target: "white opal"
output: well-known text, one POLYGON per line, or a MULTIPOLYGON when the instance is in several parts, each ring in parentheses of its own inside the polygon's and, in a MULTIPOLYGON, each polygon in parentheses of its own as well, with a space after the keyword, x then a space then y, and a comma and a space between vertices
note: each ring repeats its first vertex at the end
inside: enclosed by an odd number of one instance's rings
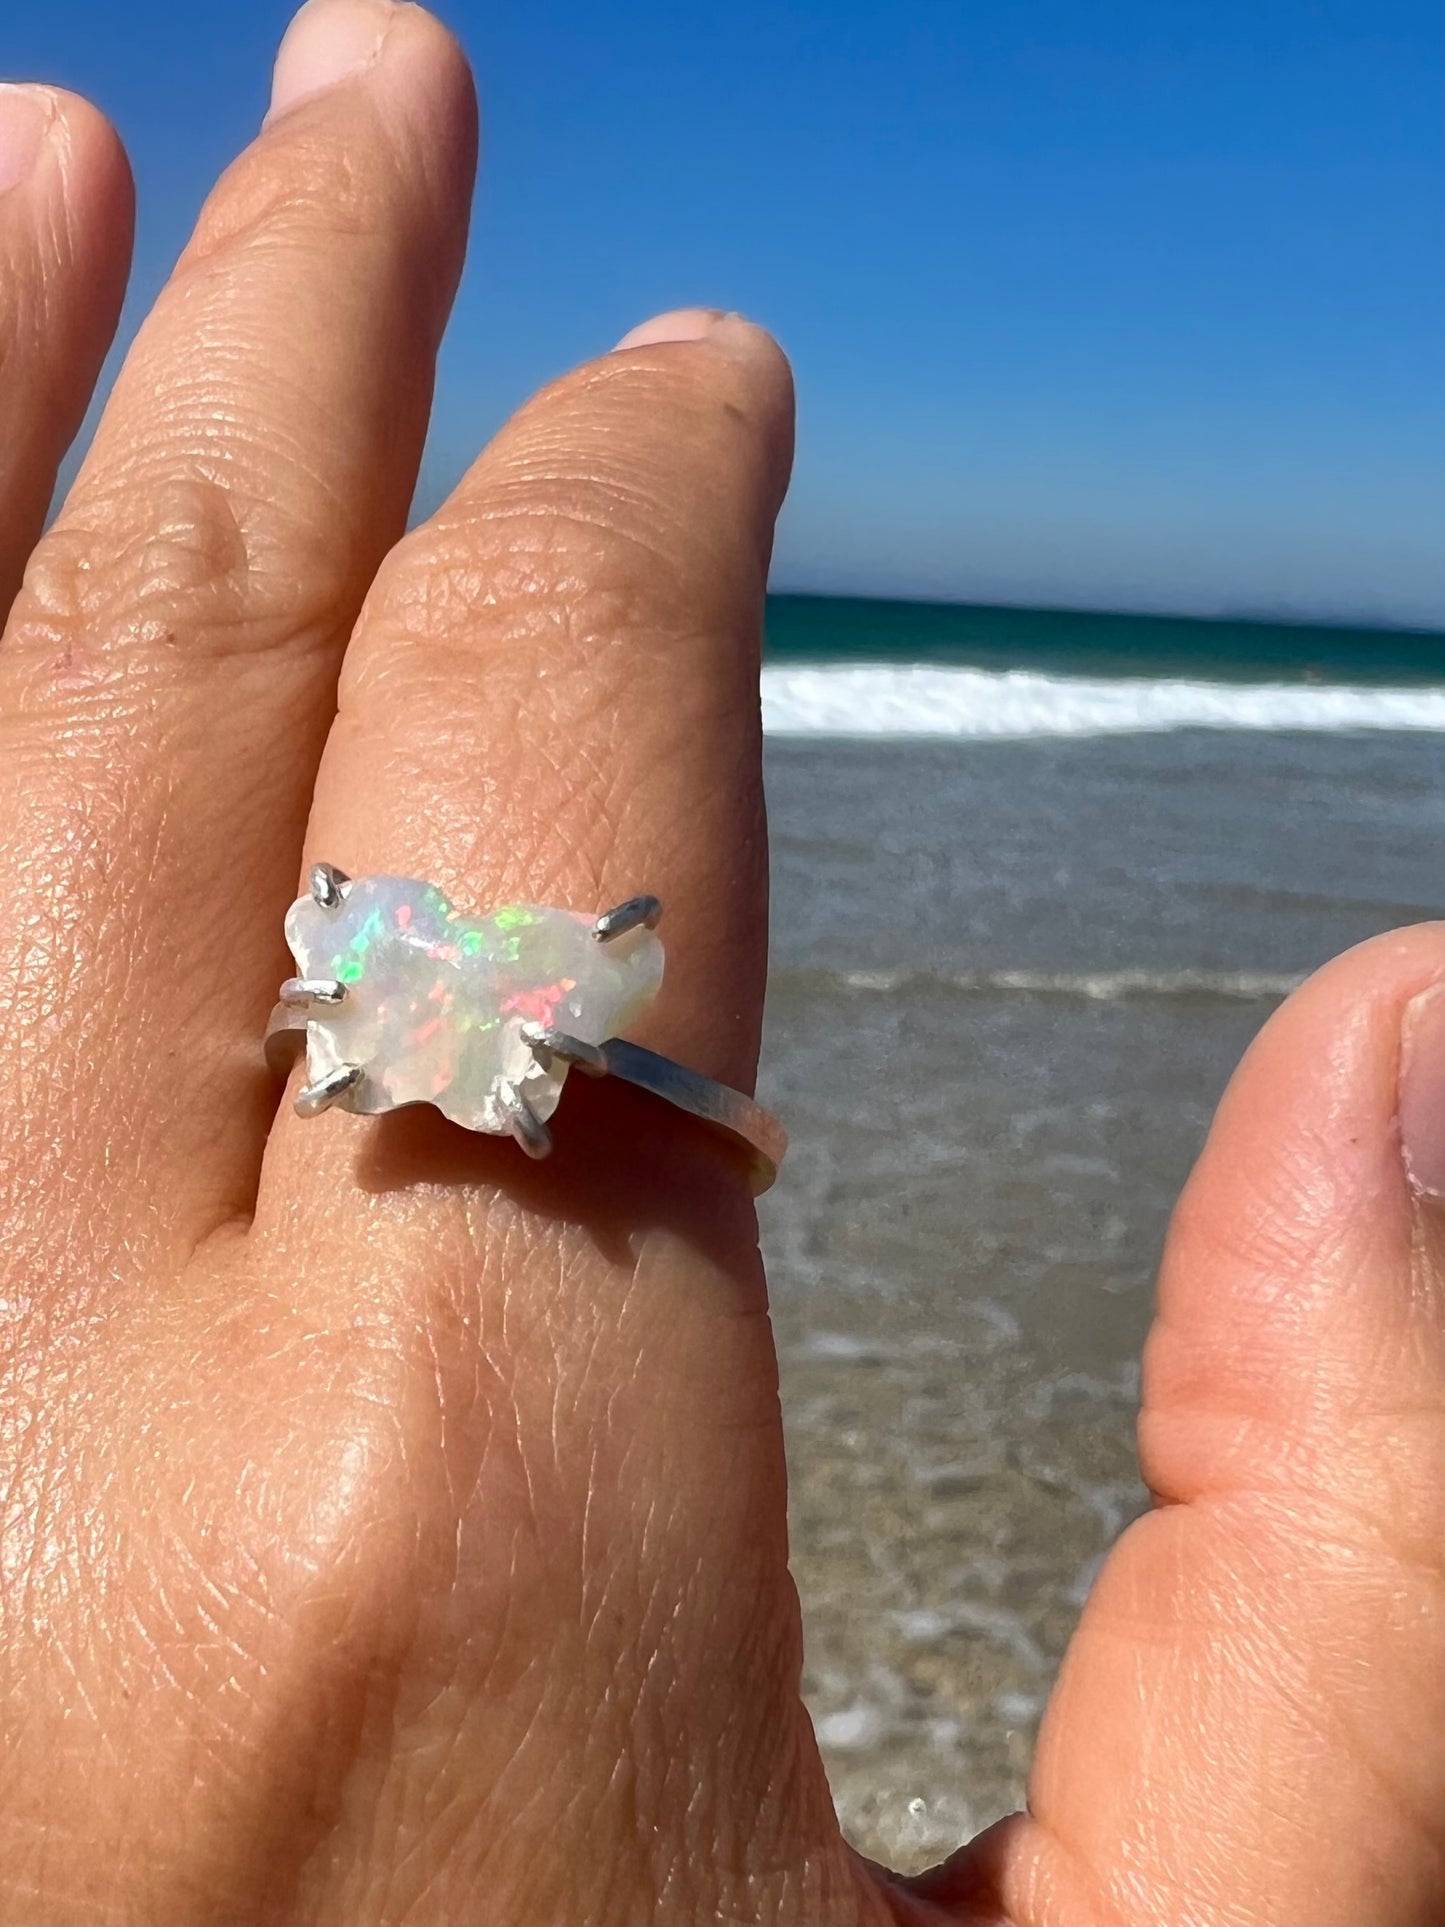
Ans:
POLYGON ((541 1022, 595 1045, 623 1032, 652 1003, 663 976, 663 948, 655 934, 641 927, 604 943, 595 940, 588 915, 554 908, 509 904, 477 918, 463 915, 434 886, 402 877, 370 876, 353 881, 339 907, 327 911, 306 895, 291 906, 285 932, 301 977, 340 980, 348 994, 338 1007, 312 1007, 307 1022, 307 1071, 313 1084, 344 1065, 359 1065, 364 1075, 344 1101, 349 1109, 372 1113, 425 1101, 468 1129, 504 1135, 510 1129, 498 1095, 500 1086, 512 1084, 544 1122, 556 1109, 568 1067, 558 1060, 543 1068, 520 1033, 525 1022, 541 1022))

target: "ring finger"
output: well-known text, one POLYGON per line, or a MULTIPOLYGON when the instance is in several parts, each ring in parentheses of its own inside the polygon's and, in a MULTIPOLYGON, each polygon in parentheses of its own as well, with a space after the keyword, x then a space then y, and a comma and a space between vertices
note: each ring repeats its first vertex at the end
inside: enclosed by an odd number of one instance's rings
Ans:
MULTIPOLYGON (((799 1705, 796 1615, 788 1577, 775 1373, 746 1186, 729 1154, 644 1098, 571 1080, 556 1120, 556 1155, 534 1166, 509 1142, 442 1128, 433 1112, 304 1122, 283 1110, 268 1155, 256 1220, 257 1255, 295 1281, 318 1328, 377 1330, 391 1356, 409 1331, 417 1402, 441 1399, 436 1426, 408 1424, 409 1518, 446 1553, 447 1587, 427 1609, 422 1671, 449 1684, 426 1695, 394 1740, 397 1761, 434 1763, 404 1790, 427 1811, 474 1817, 425 1895, 432 1911, 460 1919, 482 1905, 529 1918, 653 1918, 660 1854, 684 1883, 689 1839, 740 1883, 719 1905, 726 1918, 770 1918, 758 1882, 788 1882, 834 1835, 831 1806, 799 1705), (668 1750, 633 1767, 641 1733, 668 1750), (520 1864, 537 1869, 523 1897, 510 1885, 520 1864), (447 1447, 429 1474, 432 1431, 447 1447)), ((427 879, 476 912, 517 901, 596 911, 644 890, 662 897, 669 968, 646 1041, 729 1083, 751 1085, 767 942, 757 663, 766 562, 792 450, 787 366, 766 335, 742 321, 690 310, 548 389, 505 429, 442 511, 387 558, 347 656, 337 718, 319 777, 307 853, 346 869, 427 879)), ((363 1815, 345 1861, 375 1864, 363 1815)), ((669 1886, 669 1916, 691 1917, 684 1887, 669 1886)), ((362 1906, 361 1893, 327 1896, 333 1911, 362 1906)))

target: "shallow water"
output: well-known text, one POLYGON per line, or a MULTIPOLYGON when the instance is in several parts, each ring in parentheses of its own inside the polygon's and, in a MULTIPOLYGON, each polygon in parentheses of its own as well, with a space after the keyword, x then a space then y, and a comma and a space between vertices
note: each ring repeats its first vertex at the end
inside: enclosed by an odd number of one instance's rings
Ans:
POLYGON ((806 1690, 849 1836, 868 1853, 912 1868, 1020 1801, 1038 1711, 1094 1570, 1112 1538, 1143 1503, 1132 1449, 1139 1355, 1166 1218, 1232 1065, 1291 984, 1343 946, 1431 913, 1445 809, 1439 742, 1423 735, 1190 732, 1002 745, 771 741, 767 755, 774 842, 774 953, 763 1091, 794 1133, 788 1166, 763 1208, 789 1445, 793 1550, 807 1633, 806 1690))

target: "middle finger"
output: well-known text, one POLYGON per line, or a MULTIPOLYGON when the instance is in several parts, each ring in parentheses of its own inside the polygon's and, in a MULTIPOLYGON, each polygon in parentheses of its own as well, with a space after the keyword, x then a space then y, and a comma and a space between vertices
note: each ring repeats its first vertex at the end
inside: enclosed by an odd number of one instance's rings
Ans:
POLYGON ((32 563, 0 656, 0 901, 64 906, 47 924, 46 955, 27 961, 15 1021, 19 1037, 47 1037, 46 1080, 56 1115, 32 1120, 32 1142, 53 1144, 60 1170, 125 1173, 108 1197, 129 1239, 173 1238, 181 1252, 249 1205, 271 1098, 255 1071, 255 1037, 276 969, 276 911, 293 877, 317 759, 334 706, 336 659, 379 560, 403 529, 429 413, 434 356, 462 262, 475 154, 475 102, 462 54, 429 14, 385 0, 311 0, 295 20, 278 56, 270 124, 212 193, 192 240, 129 356, 77 484, 32 563))
MULTIPOLYGON (((680 1114, 613 1085, 572 1081, 555 1120, 556 1156, 532 1167, 513 1144, 440 1128, 434 1112, 302 1122, 283 1110, 271 1139, 251 1250, 319 1328, 348 1332, 369 1373, 386 1372, 386 1489, 422 1548, 404 1583, 432 1585, 408 1660, 428 1682, 424 1695, 399 1695, 384 1791, 350 1817, 344 1860, 363 1870, 381 1863, 388 1814, 430 1815, 433 1876, 419 1905, 440 1918, 636 1919, 657 1917, 656 1866, 670 1865, 663 1918, 691 1918, 687 1842, 706 1841, 737 1884, 711 1917, 761 1919, 807 1847, 823 1855, 835 1833, 824 1782, 798 1708, 795 1615, 787 1574, 775 1368, 741 1163, 680 1114)), ((656 1008, 629 1034, 735 1085, 752 1082, 767 938, 757 662, 767 555, 791 455, 792 399, 787 363, 760 328, 692 310, 546 389, 502 431, 444 507, 386 560, 351 645, 310 826, 308 854, 352 869, 430 879, 471 914, 536 903, 594 912, 640 891, 663 897, 667 972, 656 1008)), ((442 1083, 478 1010, 432 1018, 427 975, 392 998, 387 1023, 424 1051, 438 1030, 442 1083)), ((319 972, 367 976, 367 935, 319 972)), ((364 1915, 364 1888, 326 1893, 323 1912, 364 1915)))

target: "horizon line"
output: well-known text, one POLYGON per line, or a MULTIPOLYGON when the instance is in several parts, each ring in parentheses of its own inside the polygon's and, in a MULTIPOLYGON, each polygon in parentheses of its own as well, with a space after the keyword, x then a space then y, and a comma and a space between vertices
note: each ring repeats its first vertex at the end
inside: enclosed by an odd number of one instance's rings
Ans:
POLYGON ((1062 615, 1127 622, 1166 622, 1218 627, 1223 626, 1318 630, 1327 632, 1362 631, 1445 642, 1445 625, 1426 626, 1373 615, 1327 617, 1244 611, 1209 614, 1160 609, 1133 609, 1053 602, 1024 603, 919 594, 884 595, 768 585, 766 593, 768 601, 785 599, 946 609, 965 609, 988 613, 1062 615))

